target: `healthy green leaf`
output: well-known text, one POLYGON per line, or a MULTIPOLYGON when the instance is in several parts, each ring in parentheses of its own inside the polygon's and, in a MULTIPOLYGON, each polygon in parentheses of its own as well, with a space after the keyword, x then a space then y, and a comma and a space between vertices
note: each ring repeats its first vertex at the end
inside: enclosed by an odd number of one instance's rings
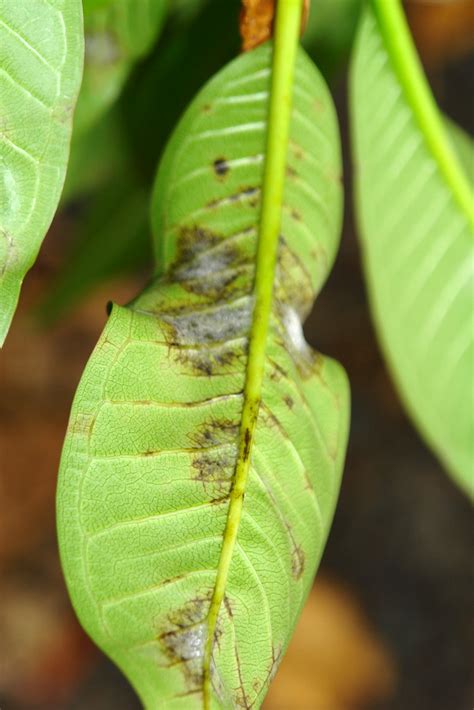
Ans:
POLYGON ((0 234, 0 346, 4 341, 16 307, 23 278, 33 263, 57 206, 64 180, 69 149, 73 110, 80 84, 83 58, 82 11, 80 0, 57 0, 47 3, 42 0, 31 0, 27 3, 16 0, 2 0, 0 7, 0 153, 1 175, 0 198, 1 211, 0 234))
MULTIPOLYGON (((406 405, 422 434, 464 489, 472 488, 472 469, 474 437, 474 410, 471 397, 474 329, 472 325, 474 252, 472 225, 472 195, 426 87, 416 88, 424 78, 410 53, 410 69, 403 65, 408 50, 392 46, 373 10, 368 10, 361 25, 352 66, 352 113, 358 211, 366 274, 373 313, 383 350, 406 405)), ((390 34, 393 42, 400 42, 404 26, 390 34)), ((393 2, 384 6, 376 2, 385 12, 394 7, 393 2)))
POLYGON ((212 707, 259 707, 286 647, 310 586, 328 534, 339 486, 348 428, 348 389, 345 374, 337 363, 309 349, 300 327, 327 275, 336 253, 341 219, 340 153, 335 112, 322 79, 302 50, 298 51, 273 305, 265 356, 262 397, 241 516, 215 628, 210 618, 238 460, 250 333, 271 72, 271 45, 265 45, 230 62, 197 96, 174 133, 159 170, 152 208, 159 272, 150 287, 125 309, 114 305, 107 326, 86 369, 75 400, 62 459, 58 495, 58 520, 61 556, 73 603, 86 630, 129 678, 147 708, 202 708, 208 632, 211 640, 212 707))
POLYGON ((135 62, 148 52, 156 38, 164 20, 168 0, 109 0, 109 2, 91 3, 85 9, 85 55, 84 74, 75 119, 75 131, 79 133, 88 128, 118 96, 135 62))
POLYGON ((459 161, 467 177, 471 183, 474 183, 474 142, 471 137, 456 124, 449 119, 445 118, 445 125, 448 132, 451 143, 459 161))

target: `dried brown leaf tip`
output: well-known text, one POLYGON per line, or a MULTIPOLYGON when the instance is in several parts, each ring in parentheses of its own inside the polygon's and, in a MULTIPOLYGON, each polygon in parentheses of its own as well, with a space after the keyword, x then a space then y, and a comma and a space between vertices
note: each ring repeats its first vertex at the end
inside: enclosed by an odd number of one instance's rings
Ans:
MULTIPOLYGON (((242 6, 240 18, 240 31, 242 39, 242 51, 248 51, 267 41, 273 35, 273 22, 277 4, 277 0, 242 0, 242 6)), ((304 0, 301 33, 303 33, 307 21, 309 10, 310 0, 304 0)))

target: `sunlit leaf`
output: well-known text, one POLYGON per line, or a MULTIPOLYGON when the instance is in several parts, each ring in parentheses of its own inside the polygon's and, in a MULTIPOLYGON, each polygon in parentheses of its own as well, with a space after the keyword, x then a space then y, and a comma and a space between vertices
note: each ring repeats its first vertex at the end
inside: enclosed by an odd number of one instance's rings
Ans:
MULTIPOLYGON (((405 88, 372 11, 367 11, 358 38, 352 70, 352 111, 358 211, 368 288, 377 329, 385 355, 406 406, 426 440, 463 487, 472 489, 472 466, 474 451, 474 409, 472 401, 472 367, 474 360, 473 298, 474 244, 472 225, 472 197, 469 208, 469 189, 450 149, 448 133, 435 141, 427 134, 432 125, 414 110, 413 98, 405 88)), ((469 138, 453 128, 453 146, 467 145, 469 138)))
MULTIPOLYGON (((271 70, 271 46, 265 45, 229 63, 197 96, 174 133, 159 169, 152 209, 159 274, 144 293, 127 307, 113 306, 107 326, 87 366, 76 396, 62 459, 58 495, 59 536, 63 565, 73 603, 84 627, 103 650, 123 669, 147 707, 202 708, 204 654, 211 604, 238 455, 249 332, 253 308, 253 289, 271 70)), ((325 544, 338 493, 348 428, 348 389, 345 374, 337 363, 309 349, 300 327, 328 274, 337 250, 341 218, 340 150, 335 112, 321 77, 301 49, 298 54, 273 308, 266 351, 262 398, 240 524, 212 643, 212 707, 259 707, 284 652, 309 589, 325 544)))
POLYGON ((81 0, 59 0, 55 2, 3 0, 0 7, 0 164, 2 169, 0 192, 1 217, 0 230, 0 346, 4 340, 16 307, 23 278, 33 263, 57 206, 64 180, 68 155, 73 112, 81 77, 83 56, 81 0))

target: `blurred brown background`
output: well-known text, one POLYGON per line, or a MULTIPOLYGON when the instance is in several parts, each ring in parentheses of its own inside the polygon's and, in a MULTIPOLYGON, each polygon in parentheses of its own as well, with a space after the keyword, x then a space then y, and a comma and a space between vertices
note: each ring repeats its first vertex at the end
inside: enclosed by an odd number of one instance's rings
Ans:
MULTIPOLYGON (((266 702, 265 710, 467 710, 473 706, 472 541, 469 505, 419 439, 402 410, 382 362, 368 314, 350 202, 348 194, 343 241, 335 269, 305 328, 309 342, 341 361, 350 375, 353 399, 352 430, 340 502, 320 573, 294 638, 266 702)), ((72 207, 56 217, 38 261, 26 280, 19 311, 0 359, 0 703, 1 710, 134 710, 139 704, 119 672, 87 641, 70 608, 59 567, 54 530, 54 494, 58 462, 72 396, 89 354, 105 322, 105 304, 109 299, 124 303, 141 288, 147 274, 109 282, 94 291, 52 328, 39 327, 34 309, 61 268, 78 215, 72 207)), ((442 109, 473 133, 474 68, 471 55, 474 3, 415 1, 408 4, 409 19, 442 109)), ((334 86, 348 155, 345 77, 340 77, 334 86)))

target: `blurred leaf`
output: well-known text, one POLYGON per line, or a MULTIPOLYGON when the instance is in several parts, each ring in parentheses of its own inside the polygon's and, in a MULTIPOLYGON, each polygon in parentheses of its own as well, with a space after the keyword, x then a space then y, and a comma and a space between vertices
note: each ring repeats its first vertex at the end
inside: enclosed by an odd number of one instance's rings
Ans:
POLYGON ((88 3, 84 20, 85 42, 85 55, 84 74, 75 119, 75 131, 80 132, 89 127, 118 96, 134 63, 148 52, 153 44, 163 23, 168 0, 111 0, 106 3, 88 3))
POLYGON ((324 75, 329 78, 339 69, 349 54, 354 38, 358 20, 363 4, 362 0, 312 0, 310 7, 310 12, 306 29, 302 39, 303 45, 324 75))
POLYGON ((209 0, 201 4, 197 15, 173 16, 167 24, 157 51, 136 71, 128 84, 120 102, 137 170, 141 171, 147 183, 151 184, 159 157, 165 143, 184 109, 201 86, 225 63, 238 53, 240 42, 238 27, 240 0, 209 0), (157 96, 166 98, 158 101, 157 96))
POLYGON ((115 105, 86 131, 77 133, 73 132, 70 155, 65 183, 61 198, 63 204, 71 200, 95 191, 108 181, 120 171, 124 172, 130 169, 131 159, 129 152, 127 140, 123 130, 120 115, 115 105))
POLYGON ((83 57, 82 12, 80 0, 71 0, 60 5, 31 0, 26 4, 17 0, 3 0, 0 6, 0 162, 2 166, 0 201, 2 212, 0 230, 0 346, 4 341, 16 307, 23 278, 34 262, 57 206, 65 177, 74 108, 80 84, 83 57))
MULTIPOLYGON (((472 325, 474 254, 472 223, 473 204, 471 191, 455 157, 412 47, 401 14, 400 23, 383 32, 373 11, 367 11, 361 24, 354 55, 351 80, 353 134, 356 172, 356 197, 366 274, 373 313, 382 346, 404 402, 424 437, 463 488, 472 490, 472 464, 474 453, 474 410, 471 397, 474 329, 472 325)), ((453 133, 456 147, 469 140, 457 130, 453 133)), ((392 11, 395 5, 382 6, 378 1, 379 12, 392 11)))
POLYGON ((151 252, 148 224, 149 194, 143 186, 120 174, 99 192, 89 204, 84 218, 78 221, 78 228, 73 246, 65 260, 57 282, 51 288, 44 303, 40 307, 39 316, 46 322, 53 321, 60 317, 72 307, 93 287, 117 275, 131 272, 150 260, 151 252))

